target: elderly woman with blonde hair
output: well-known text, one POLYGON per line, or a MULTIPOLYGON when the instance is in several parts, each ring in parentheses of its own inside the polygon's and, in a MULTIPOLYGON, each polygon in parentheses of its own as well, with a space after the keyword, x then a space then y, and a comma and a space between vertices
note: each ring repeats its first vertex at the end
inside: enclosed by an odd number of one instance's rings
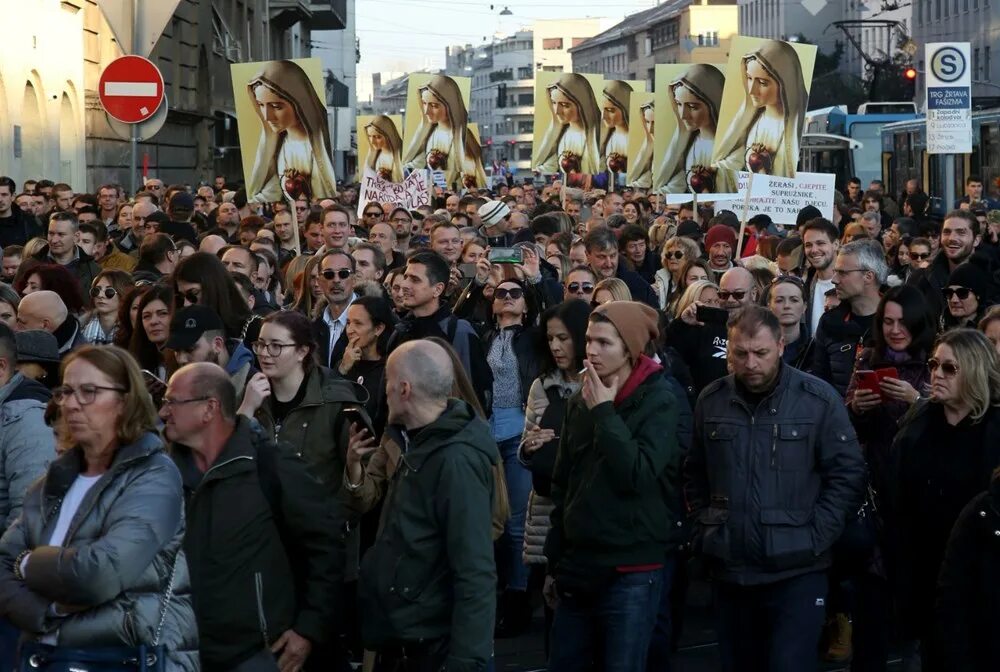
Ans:
POLYGON ((660 304, 660 309, 665 310, 677 292, 681 282, 681 273, 686 262, 697 259, 700 253, 697 243, 687 237, 675 236, 664 243, 661 254, 661 262, 662 268, 655 273, 653 287, 657 294, 660 304))

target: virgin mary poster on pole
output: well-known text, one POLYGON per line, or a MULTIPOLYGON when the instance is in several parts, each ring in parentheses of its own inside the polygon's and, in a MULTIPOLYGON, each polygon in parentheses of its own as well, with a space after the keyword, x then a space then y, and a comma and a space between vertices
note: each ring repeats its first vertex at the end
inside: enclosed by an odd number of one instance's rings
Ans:
POLYGON ((295 200, 304 195, 312 201, 337 195, 323 77, 319 58, 299 59, 232 64, 231 69, 242 157, 248 201, 260 203, 288 202, 293 205, 295 200))
POLYGON ((815 45, 739 36, 733 38, 719 118, 719 136, 714 147, 712 160, 716 168, 719 191, 736 192, 738 171, 790 178, 795 177, 799 155, 799 149, 817 50, 815 45))
POLYGON ((656 66, 654 75, 656 107, 655 118, 655 137, 652 185, 655 190, 668 194, 704 194, 707 201, 718 191, 717 171, 711 160, 718 127, 719 113, 725 81, 723 66, 708 64, 668 64, 656 66))
POLYGON ((602 123, 599 147, 601 155, 601 168, 607 175, 608 183, 617 190, 625 186, 630 159, 629 144, 631 113, 631 99, 637 94, 645 94, 645 82, 637 80, 604 80, 598 102, 601 108, 601 117, 602 123))
POLYGON ((603 172, 600 148, 601 134, 603 129, 601 112, 597 97, 602 95, 603 76, 572 73, 536 72, 535 97, 534 136, 532 155, 533 170, 543 175, 563 175, 566 186, 589 188, 595 175, 603 172))
POLYGON ((358 115, 356 129, 357 127, 358 155, 363 158, 358 164, 356 181, 360 182, 366 169, 369 169, 385 181, 399 183, 404 179, 402 168, 402 115, 358 115))
POLYGON ((653 93, 641 92, 632 92, 630 103, 628 142, 628 154, 629 160, 626 173, 626 184, 631 187, 648 191, 652 185, 652 175, 655 138, 655 102, 653 93))
POLYGON ((446 185, 449 189, 462 187, 468 167, 478 161, 478 172, 483 172, 478 144, 469 142, 468 115, 471 82, 470 78, 427 73, 413 73, 409 75, 402 158, 404 173, 425 168, 430 170, 435 183, 446 185))

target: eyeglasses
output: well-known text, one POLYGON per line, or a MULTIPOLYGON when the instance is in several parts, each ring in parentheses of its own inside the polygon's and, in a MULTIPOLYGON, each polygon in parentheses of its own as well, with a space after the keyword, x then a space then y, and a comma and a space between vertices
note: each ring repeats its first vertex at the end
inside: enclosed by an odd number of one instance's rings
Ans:
POLYGON ((211 399, 211 397, 201 397, 179 400, 163 397, 161 406, 165 409, 168 409, 174 406, 204 401, 211 399))
POLYGON ((103 294, 106 299, 111 299, 117 294, 117 290, 110 286, 102 288, 96 286, 91 288, 90 293, 91 298, 98 298, 102 293, 103 288, 103 294))
POLYGON ((834 269, 834 274, 840 277, 846 276, 847 274, 855 272, 862 272, 860 273, 868 272, 868 269, 834 269))
POLYGON ((97 393, 103 390, 107 391, 124 392, 125 388, 119 387, 103 386, 88 384, 83 384, 75 388, 71 386, 63 385, 52 390, 52 397, 56 404, 60 406, 64 405, 70 396, 74 396, 78 403, 82 406, 92 404, 95 400, 97 393))
POLYGON ((200 292, 197 290, 189 290, 180 294, 181 298, 191 304, 198 304, 200 301, 200 292))
POLYGON ((933 374, 940 368, 942 374, 946 377, 953 377, 958 373, 959 369, 958 365, 951 362, 941 362, 935 358, 930 358, 927 363, 928 370, 933 374))
POLYGON ((322 277, 331 282, 335 277, 344 280, 350 277, 354 273, 348 269, 326 269, 321 272, 322 277))
POLYGON ((973 292, 970 288, 962 287, 953 288, 951 287, 945 287, 942 291, 945 300, 950 301, 954 295, 961 301, 967 300, 973 292))
POLYGON ((680 259, 684 258, 685 254, 683 251, 665 252, 663 256, 666 259, 680 260, 680 259))
POLYGON ((926 253, 911 253, 910 258, 914 260, 920 261, 928 259, 931 257, 931 253, 930 252, 926 253))
POLYGON ((517 300, 523 298, 524 294, 524 290, 521 288, 512 288, 508 289, 504 288, 499 288, 494 291, 494 299, 505 300, 509 298, 513 300, 517 300))
POLYGON ((295 210, 300 212, 309 210, 309 206, 295 206, 295 210))
POLYGON ((284 348, 296 347, 296 344, 292 343, 265 342, 261 341, 255 341, 252 345, 252 350, 258 355, 265 353, 269 356, 276 357, 280 356, 284 348))
POLYGON ((739 290, 731 292, 725 291, 717 291, 718 298, 724 301, 728 300, 731 296, 735 301, 742 301, 747 294, 749 290, 739 290))
POLYGON ((570 293, 578 293, 582 291, 583 293, 588 294, 592 293, 594 289, 594 285, 591 283, 570 282, 567 286, 567 291, 570 293))
POLYGON ((378 211, 371 211, 364 213, 365 218, 366 217, 378 217, 382 216, 383 213, 378 211))
POLYGON ((408 224, 412 222, 412 219, 404 217, 391 218, 391 222, 395 224, 408 224))

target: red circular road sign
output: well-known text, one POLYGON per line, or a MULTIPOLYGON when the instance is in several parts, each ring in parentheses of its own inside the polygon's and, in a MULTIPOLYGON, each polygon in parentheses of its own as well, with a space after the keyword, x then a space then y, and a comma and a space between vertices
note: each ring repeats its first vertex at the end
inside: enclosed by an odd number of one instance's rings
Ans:
POLYGON ((113 61, 104 69, 99 82, 99 95, 101 103, 110 116, 123 123, 139 123, 152 117, 164 100, 164 87, 162 75, 156 66, 149 60, 141 56, 127 55, 113 61))

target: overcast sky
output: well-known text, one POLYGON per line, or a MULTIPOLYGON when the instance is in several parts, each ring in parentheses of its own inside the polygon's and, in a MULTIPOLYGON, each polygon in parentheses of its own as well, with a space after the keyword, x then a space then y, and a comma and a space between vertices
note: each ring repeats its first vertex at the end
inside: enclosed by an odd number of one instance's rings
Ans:
POLYGON ((632 13, 658 4, 656 0, 563 0, 512 0, 497 2, 486 0, 356 0, 356 26, 362 57, 358 69, 358 100, 367 100, 371 91, 371 75, 375 72, 406 72, 426 68, 444 67, 445 49, 448 45, 488 43, 495 35, 506 36, 538 19, 601 17, 609 19, 611 24, 632 13), (509 7, 512 16, 499 16, 504 7, 509 7))

